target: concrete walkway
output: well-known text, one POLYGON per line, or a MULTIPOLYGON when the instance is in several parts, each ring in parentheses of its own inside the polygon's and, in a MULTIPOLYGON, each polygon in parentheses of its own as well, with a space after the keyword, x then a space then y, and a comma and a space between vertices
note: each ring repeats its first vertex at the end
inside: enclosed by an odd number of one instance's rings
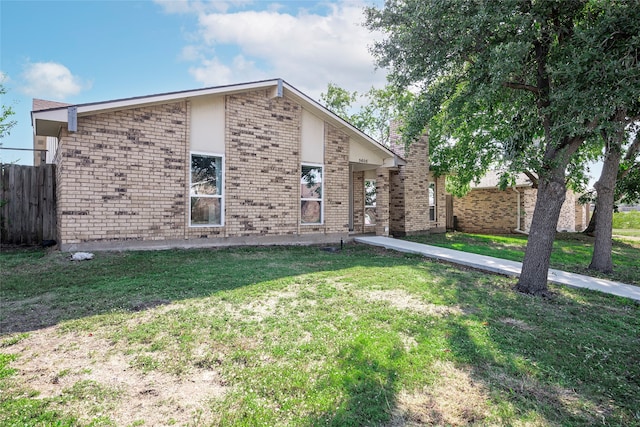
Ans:
MULTIPOLYGON (((354 238, 356 242, 382 247, 408 253, 420 254, 429 258, 433 258, 471 267, 477 269, 515 277, 520 275, 522 263, 497 258, 438 247, 382 236, 364 236, 354 238)), ((629 298, 640 302, 640 287, 630 285, 618 282, 571 273, 549 268, 548 279, 551 283, 566 285, 571 287, 591 289, 618 296, 629 298)))

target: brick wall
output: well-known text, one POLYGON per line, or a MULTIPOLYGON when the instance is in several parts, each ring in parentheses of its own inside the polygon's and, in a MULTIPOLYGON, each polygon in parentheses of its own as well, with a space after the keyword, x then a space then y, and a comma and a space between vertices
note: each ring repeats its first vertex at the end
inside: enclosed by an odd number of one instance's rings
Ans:
POLYGON ((78 131, 73 133, 62 131, 58 162, 58 211, 59 237, 63 243, 74 243, 119 240, 151 240, 183 237, 185 224, 186 183, 185 179, 187 140, 187 107, 185 102, 104 113, 78 119, 78 131))
MULTIPOLYGON (((426 136, 406 147, 402 143, 396 127, 392 127, 391 144, 392 150, 407 160, 407 166, 400 166, 398 171, 392 171, 390 178, 390 223, 391 233, 397 235, 406 235, 417 234, 442 228, 443 232, 444 222, 441 228, 438 222, 446 220, 445 214, 444 185, 437 185, 437 197, 442 199, 442 217, 437 216, 437 222, 430 221, 429 210, 429 183, 436 180, 429 172, 429 159, 428 140, 426 136)), ((440 209, 440 203, 438 199, 436 208, 440 209)))
POLYGON ((325 233, 348 233, 349 229, 349 202, 348 198, 349 188, 349 137, 343 132, 328 124, 325 124, 325 185, 324 189, 325 193, 324 199, 325 203, 325 233))
POLYGON ((559 231, 576 231, 576 202, 577 198, 575 194, 571 191, 567 191, 565 200, 562 206, 558 222, 557 229, 559 231))
POLYGON ((226 102, 226 189, 225 200, 226 212, 226 236, 243 236, 279 234, 294 234, 298 232, 300 204, 299 199, 300 173, 300 138, 301 106, 284 98, 272 98, 269 92, 264 90, 228 96, 226 102))
POLYGON ((58 220, 61 242, 67 244, 114 241, 136 241, 313 234, 348 233, 349 211, 348 195, 349 187, 349 137, 341 131, 325 123, 324 200, 324 223, 320 225, 300 225, 300 172, 301 106, 289 99, 273 97, 271 91, 259 90, 226 96, 225 126, 224 227, 189 227, 190 105, 188 101, 98 114, 78 119, 78 131, 73 133, 63 131, 58 156, 58 220))
MULTIPOLYGON (((459 231, 476 233, 499 234, 512 233, 518 224, 517 194, 511 189, 502 190, 496 189, 474 189, 462 198, 454 198, 454 214, 457 218, 459 231)), ((576 220, 580 207, 576 203, 577 197, 569 191, 562 207, 557 227, 558 231, 576 231, 576 220)), ((537 196, 537 190, 530 188, 519 188, 521 205, 519 223, 522 230, 528 232, 530 229, 537 196)))
POLYGON ((454 214, 457 218, 458 231, 493 234, 505 234, 512 233, 517 224, 517 194, 511 189, 506 190, 492 189, 476 189, 469 192, 466 196, 461 198, 455 197, 453 202, 454 210, 454 214))
POLYGON ((406 235, 406 219, 405 200, 406 202, 404 184, 405 178, 404 167, 400 167, 399 170, 394 170, 390 171, 390 188, 391 190, 389 196, 390 234, 397 236, 402 236, 406 235))
POLYGON ((389 227, 389 197, 390 193, 389 178, 389 169, 387 168, 381 167, 376 170, 376 216, 375 233, 379 236, 388 236, 390 232, 389 227))
POLYGON ((364 176, 365 176, 364 171, 353 172, 353 181, 352 185, 353 189, 353 233, 364 233, 364 205, 365 201, 364 194, 365 189, 364 184, 365 181, 364 176))

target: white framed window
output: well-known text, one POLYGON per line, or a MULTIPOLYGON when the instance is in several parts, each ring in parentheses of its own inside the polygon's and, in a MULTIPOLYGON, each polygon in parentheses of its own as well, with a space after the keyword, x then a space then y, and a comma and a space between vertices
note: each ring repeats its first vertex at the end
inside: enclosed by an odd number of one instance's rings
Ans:
POLYGON ((314 164, 302 164, 301 168, 300 189, 301 200, 300 211, 301 224, 323 224, 323 166, 314 164))
POLYGON ((431 182, 428 189, 429 195, 428 193, 429 201, 429 220, 431 221, 435 221, 437 220, 436 211, 437 213, 436 206, 436 186, 435 182, 431 182))
POLYGON ((189 192, 190 198, 189 202, 190 206, 190 226, 200 227, 209 226, 223 226, 224 222, 223 211, 224 213, 223 180, 223 156, 214 154, 192 152, 190 162, 190 188, 189 192))
POLYGON ((364 219, 365 225, 376 225, 376 180, 365 180, 364 185, 365 206, 364 215, 364 219))

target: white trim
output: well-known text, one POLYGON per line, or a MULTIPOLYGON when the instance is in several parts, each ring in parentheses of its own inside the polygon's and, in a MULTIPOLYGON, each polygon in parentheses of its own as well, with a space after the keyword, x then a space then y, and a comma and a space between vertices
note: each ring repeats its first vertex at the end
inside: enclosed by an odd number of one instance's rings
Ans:
POLYGON ((324 164, 302 162, 299 171, 302 172, 302 167, 307 166, 307 167, 320 168, 322 173, 321 180, 321 199, 313 198, 302 198, 302 195, 300 193, 300 186, 299 189, 299 209, 301 209, 301 201, 319 201, 321 206, 321 222, 307 223, 302 221, 302 216, 300 216, 300 226, 319 226, 324 225, 324 221, 325 197, 324 191, 325 173, 325 169, 324 164))
POLYGON ((225 158, 224 154, 210 152, 194 151, 190 151, 189 154, 188 164, 189 182, 187 190, 188 194, 188 208, 189 228, 217 228, 224 227, 225 223, 225 188, 226 184, 225 167, 225 158), (208 198, 216 198, 220 199, 220 224, 191 224, 191 188, 192 182, 191 163, 193 155, 221 158, 221 176, 222 180, 221 187, 221 195, 205 195, 199 197, 208 198))
POLYGON ((431 189, 432 184, 433 186, 433 205, 431 205, 431 201, 429 198, 430 194, 427 194, 429 206, 429 221, 432 222, 438 222, 437 205, 438 205, 437 200, 437 182, 435 181, 429 181, 428 184, 428 193, 431 189), (431 209, 433 206, 433 219, 431 219, 431 209))

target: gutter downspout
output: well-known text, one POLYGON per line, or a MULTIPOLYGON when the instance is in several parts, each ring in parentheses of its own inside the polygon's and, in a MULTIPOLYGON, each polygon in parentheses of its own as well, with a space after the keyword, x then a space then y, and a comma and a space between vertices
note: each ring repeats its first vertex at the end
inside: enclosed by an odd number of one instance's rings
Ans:
POLYGON ((517 210, 516 227, 513 231, 523 234, 528 235, 529 233, 523 230, 522 231, 520 227, 521 217, 521 193, 517 190, 516 186, 512 187, 513 191, 517 194, 517 210))

